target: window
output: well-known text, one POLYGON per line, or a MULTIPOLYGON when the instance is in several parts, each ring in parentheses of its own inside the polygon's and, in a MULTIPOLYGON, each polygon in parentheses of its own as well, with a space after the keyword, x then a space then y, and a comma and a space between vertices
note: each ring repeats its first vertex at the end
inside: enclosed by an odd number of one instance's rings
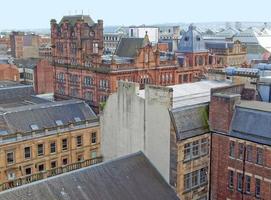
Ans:
POLYGON ((191 157, 191 143, 188 143, 184 145, 184 160, 190 159, 191 157))
POLYGON ((191 174, 185 174, 184 177, 184 190, 189 190, 191 188, 190 175, 191 174))
POLYGON ((30 175, 32 173, 32 169, 30 168, 25 168, 25 173, 26 175, 30 175))
POLYGON ((92 151, 91 154, 91 159, 93 159, 97 157, 97 152, 96 151, 92 151))
POLYGON ((184 190, 186 190, 186 191, 197 187, 205 184, 206 182, 207 184, 207 173, 208 169, 207 167, 184 175, 184 190))
POLYGON ((7 178, 8 180, 12 180, 16 179, 16 175, 15 172, 7 172, 7 178))
POLYGON ((200 184, 203 184, 207 182, 207 168, 204 168, 200 169, 200 184))
POLYGON ((67 150, 68 146, 68 142, 67 138, 63 139, 62 140, 62 150, 65 150, 63 151, 67 150))
POLYGON ((192 150, 193 148, 192 152, 194 157, 199 155, 199 141, 194 141, 193 143, 193 147, 192 150))
POLYGON ((85 96, 84 94, 86 100, 91 101, 93 101, 93 93, 88 91, 89 92, 85 92, 85 96))
POLYGON ((252 162, 252 146, 250 145, 249 144, 246 148, 246 160, 250 162, 252 162))
POLYGON ((203 138, 201 141, 201 154, 203 155, 208 153, 208 138, 203 138))
POLYGON ((229 177, 228 184, 229 188, 233 188, 234 186, 234 173, 231 169, 228 173, 228 177, 229 175, 228 179, 229 177))
POLYGON ((98 51, 98 43, 94 43, 93 46, 93 53, 96 53, 97 55, 98 51))
POLYGON ((38 144, 37 147, 37 155, 40 156, 44 155, 44 145, 42 144, 38 144))
POLYGON ((261 148, 257 148, 257 153, 256 162, 257 164, 262 165, 263 163, 263 149, 261 148))
POLYGON ((6 160, 7 158, 7 163, 10 164, 14 163, 14 152, 7 152, 6 157, 7 157, 6 160))
POLYGON ((239 142, 238 151, 238 159, 239 159, 243 160, 244 156, 244 144, 240 143, 239 142))
POLYGON ((243 175, 240 173, 238 173, 237 176, 237 189, 238 191, 242 191, 243 184, 242 177, 243 179, 243 175))
POLYGON ((97 135, 96 132, 92 132, 94 133, 91 133, 91 143, 93 144, 97 143, 96 142, 97 137, 96 139, 97 135))
POLYGON ((246 176, 246 193, 250 193, 251 183, 251 177, 247 175, 246 176))
POLYGON ((38 167, 38 171, 41 172, 45 170, 44 164, 39 164, 38 167))
POLYGON ((78 155, 77 157, 77 161, 80 162, 84 160, 83 157, 83 155, 78 155))
POLYGON ((50 144, 50 153, 55 153, 56 151, 56 144, 57 143, 53 142, 51 143, 50 144))
POLYGON ((255 193, 256 197, 260 197, 261 189, 261 180, 260 179, 256 179, 255 182, 255 193))
POLYGON ((51 169, 56 168, 57 164, 56 161, 51 161, 51 169))
POLYGON ((91 86, 93 83, 93 81, 91 77, 86 76, 85 78, 84 76, 84 85, 87 86, 91 86))
POLYGON ((235 150, 234 152, 235 148, 235 142, 234 141, 230 141, 230 149, 229 156, 234 158, 235 156, 235 150))
POLYGON ((62 161, 62 165, 67 165, 68 163, 68 158, 63 158, 62 161))
POLYGON ((77 143, 77 147, 83 146, 82 145, 82 136, 77 136, 76 139, 77 143))
POLYGON ((25 147, 24 150, 24 155, 25 159, 27 159, 31 158, 31 148, 29 147, 25 147))
POLYGON ((198 185, 198 171, 194 171, 193 173, 192 171, 192 187, 194 187, 198 185))

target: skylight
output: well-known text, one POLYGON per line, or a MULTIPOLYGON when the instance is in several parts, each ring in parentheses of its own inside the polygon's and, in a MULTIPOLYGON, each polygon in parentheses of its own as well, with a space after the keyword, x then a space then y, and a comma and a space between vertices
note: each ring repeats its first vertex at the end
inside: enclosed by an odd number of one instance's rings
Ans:
POLYGON ((30 125, 31 129, 34 130, 38 130, 39 129, 38 125, 34 124, 30 125))
POLYGON ((63 124, 62 120, 56 120, 55 122, 57 126, 62 126, 63 124))
POLYGON ((81 121, 80 117, 74 117, 75 122, 80 122, 81 121))

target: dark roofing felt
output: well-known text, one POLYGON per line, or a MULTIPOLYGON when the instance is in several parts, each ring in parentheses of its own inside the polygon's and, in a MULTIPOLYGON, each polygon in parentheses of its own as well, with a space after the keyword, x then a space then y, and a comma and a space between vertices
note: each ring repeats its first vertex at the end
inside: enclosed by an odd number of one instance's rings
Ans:
POLYGON ((90 107, 86 103, 82 101, 76 100, 68 100, 66 101, 50 102, 33 105, 30 105, 12 108, 7 109, 0 112, 0 116, 2 115, 4 119, 4 122, 6 125, 5 129, 1 128, 8 131, 8 133, 21 132, 31 132, 32 130, 30 126, 33 125, 37 125, 39 129, 56 127, 56 120, 62 120, 63 124, 67 125, 71 122, 76 122, 75 118, 79 117, 81 121, 98 119, 97 117, 90 107))
POLYGON ((139 152, 134 154, 107 162, 85 168, 33 183, 16 188, 0 193, 0 200, 63 200, 143 200, 179 200, 173 189, 169 186, 143 153, 139 152))
POLYGON ((134 58, 136 55, 138 50, 143 47, 144 42, 144 38, 121 38, 121 40, 120 40, 117 48, 115 54, 116 55, 120 57, 127 57, 134 58))
POLYGON ((246 139, 258 143, 269 145, 271 145, 271 107, 270 103, 260 102, 256 102, 253 101, 249 102, 244 102, 243 104, 236 106, 231 125, 230 130, 230 135, 236 137, 246 139))
POLYGON ((193 106, 185 107, 174 109, 171 111, 171 115, 174 127, 175 127, 177 140, 182 140, 193 137, 209 132, 208 117, 208 104, 200 104, 193 106))
POLYGON ((68 16, 64 16, 60 22, 60 24, 65 23, 63 22, 67 21, 73 26, 75 25, 78 20, 82 20, 90 26, 93 26, 95 23, 91 18, 89 15, 72 15, 68 16))

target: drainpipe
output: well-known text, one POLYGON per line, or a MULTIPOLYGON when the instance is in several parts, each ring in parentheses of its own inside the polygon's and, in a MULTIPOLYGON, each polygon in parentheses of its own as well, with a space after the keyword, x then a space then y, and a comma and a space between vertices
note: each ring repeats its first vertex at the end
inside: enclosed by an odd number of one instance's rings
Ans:
POLYGON ((244 144, 244 148, 243 159, 243 164, 242 179, 242 194, 241 192, 242 196, 242 200, 244 199, 244 195, 245 191, 244 192, 245 180, 245 170, 246 156, 246 144, 244 144))
POLYGON ((210 155, 209 162, 209 185, 208 189, 209 187, 208 195, 208 199, 211 200, 211 184, 212 186, 211 182, 212 178, 211 177, 212 168, 211 170, 212 164, 211 165, 212 161, 212 140, 213 134, 211 131, 210 136, 210 142, 209 157, 210 155))

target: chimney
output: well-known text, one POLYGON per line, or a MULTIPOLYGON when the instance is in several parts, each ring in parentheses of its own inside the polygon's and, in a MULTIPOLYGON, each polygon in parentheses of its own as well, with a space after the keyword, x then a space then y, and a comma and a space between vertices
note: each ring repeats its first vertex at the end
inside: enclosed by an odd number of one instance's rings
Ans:
POLYGON ((231 122, 235 107, 235 105, 240 103, 241 98, 241 94, 230 94, 218 93, 214 93, 211 95, 211 99, 209 111, 209 118, 210 130, 224 133, 228 133, 229 131, 231 122))

